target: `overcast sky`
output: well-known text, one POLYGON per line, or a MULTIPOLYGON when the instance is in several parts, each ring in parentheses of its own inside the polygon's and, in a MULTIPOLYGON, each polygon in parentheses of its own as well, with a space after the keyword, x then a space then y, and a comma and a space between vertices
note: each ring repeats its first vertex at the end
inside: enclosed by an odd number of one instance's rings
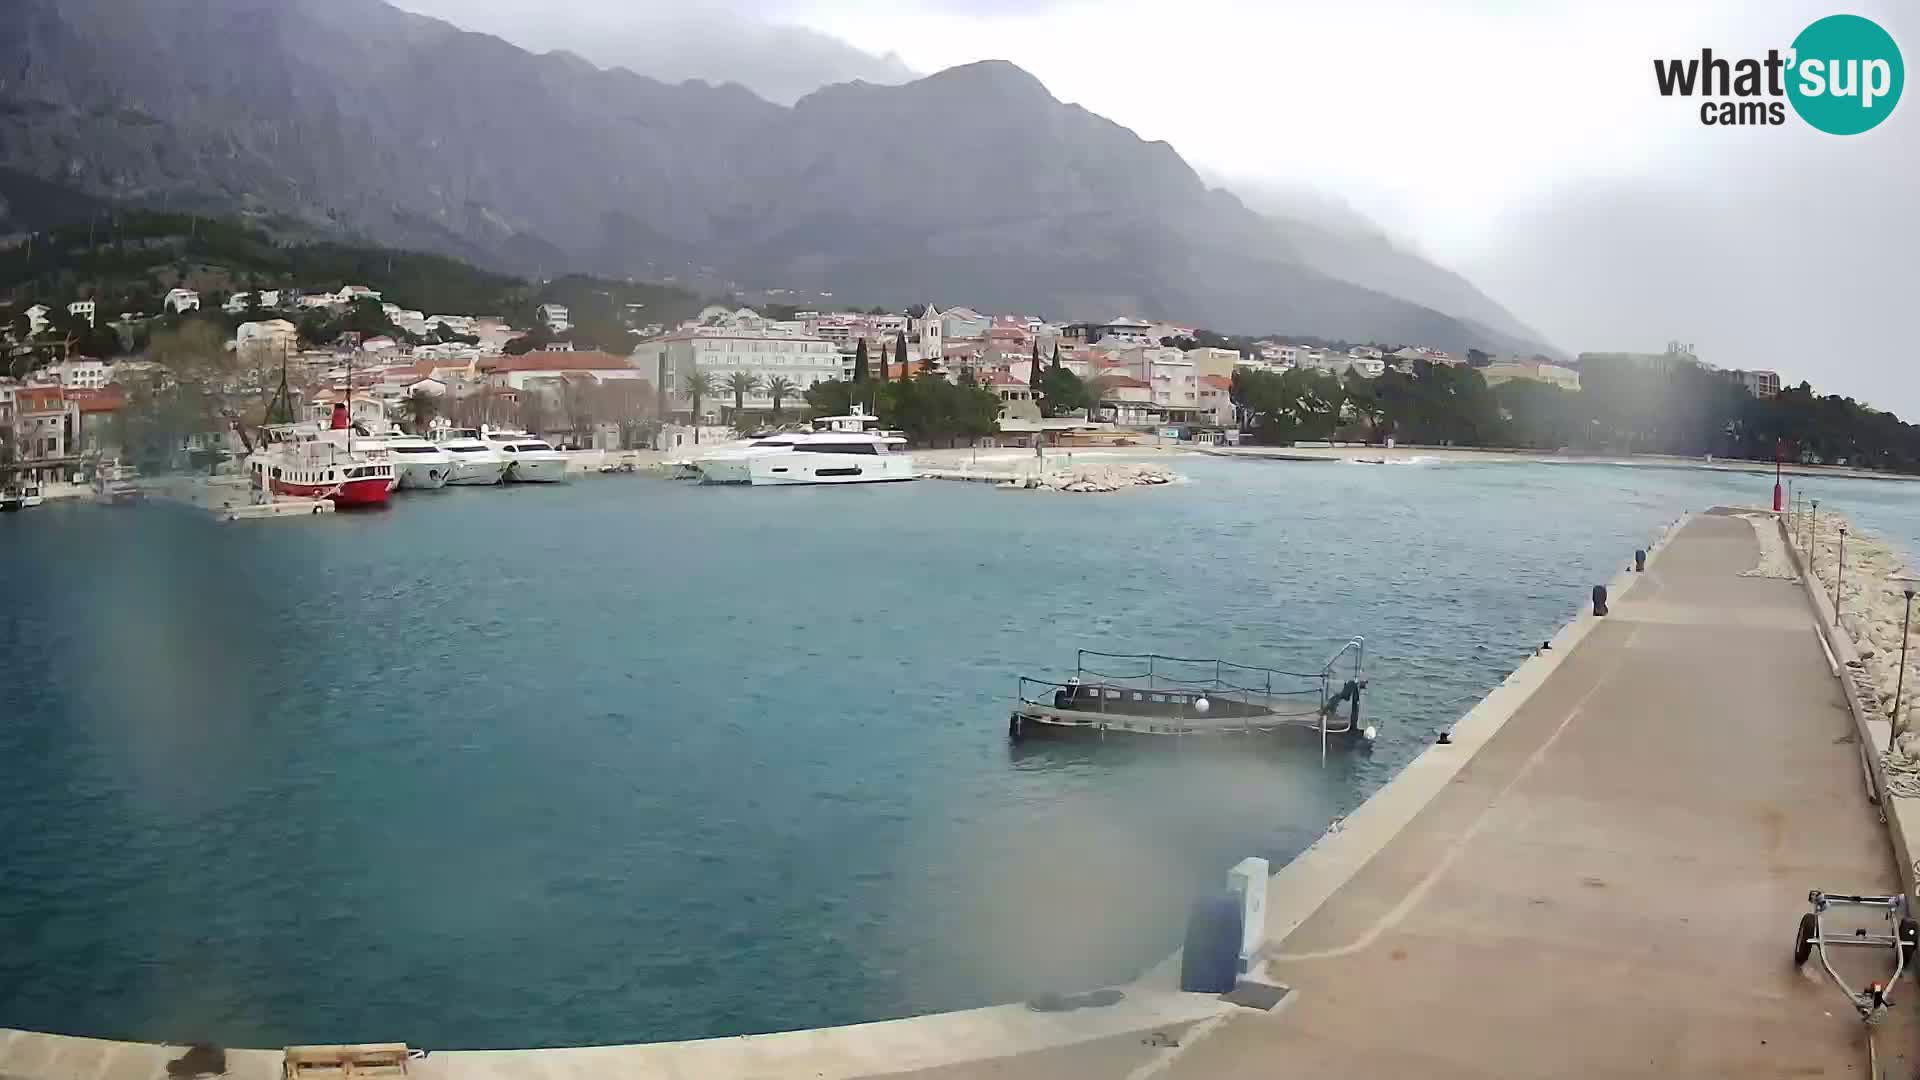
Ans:
MULTIPOLYGON (((1037 75, 1053 93, 1173 146, 1209 177, 1307 188, 1343 201, 1424 254, 1463 273, 1566 350, 1659 349, 1670 338, 1693 343, 1704 360, 1725 367, 1763 367, 1920 418, 1908 315, 1920 297, 1920 101, 1906 101, 1874 132, 1846 138, 1822 135, 1791 118, 1785 127, 1714 129, 1699 124, 1696 103, 1657 96, 1650 60, 1698 54, 1703 45, 1737 58, 1786 47, 1808 22, 1843 9, 1874 18, 1902 44, 1909 65, 1920 57, 1920 5, 1756 2, 1693 5, 1349 0, 1338 4, 1227 0, 814 0, 724 0, 714 25, 768 23, 811 29, 925 73, 989 57, 1010 60, 1037 75)), ((667 17, 633 0, 542 0, 546 25, 646 28, 667 17)), ((405 6, 513 37, 503 24, 529 0, 401 0, 405 6)))

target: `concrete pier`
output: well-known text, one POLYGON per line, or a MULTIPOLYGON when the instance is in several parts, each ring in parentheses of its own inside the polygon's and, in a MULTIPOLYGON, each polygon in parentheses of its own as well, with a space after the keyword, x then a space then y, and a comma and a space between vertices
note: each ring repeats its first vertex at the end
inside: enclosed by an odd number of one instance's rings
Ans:
MULTIPOLYGON (((1362 809, 1407 817, 1402 827, 1369 837, 1362 818, 1272 879, 1264 976, 1293 989, 1287 1010, 1234 1015, 1185 1048, 1166 1070, 1167 1077, 1374 1076, 1868 1076, 1864 1025, 1814 961, 1798 970, 1789 955, 1808 891, 1894 893, 1902 888, 1886 830, 1866 795, 1856 728, 1799 581, 1739 576, 1761 556, 1750 522, 1715 512, 1689 520, 1603 620, 1593 618, 1507 718, 1487 717, 1454 746, 1433 748, 1362 809), (1450 764, 1454 774, 1435 790, 1401 781, 1450 764), (1295 896, 1326 898, 1302 912, 1295 896), (1338 850, 1358 827, 1355 850, 1338 850)), ((1892 1013, 1873 1033, 1883 1076, 1912 1076, 1920 986, 1903 976, 1892 1013)), ((1835 965, 1856 989, 1888 974, 1890 953, 1863 950, 1835 965)))

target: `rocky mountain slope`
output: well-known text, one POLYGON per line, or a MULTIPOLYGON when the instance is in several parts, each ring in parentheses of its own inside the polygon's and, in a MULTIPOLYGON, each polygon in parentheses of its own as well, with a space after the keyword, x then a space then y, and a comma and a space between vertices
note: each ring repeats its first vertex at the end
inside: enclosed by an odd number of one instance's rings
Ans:
POLYGON ((17 0, 10 34, 0 40, 0 167, 94 197, 178 209, 285 214, 382 244, 430 249, 538 275, 570 270, 822 290, 865 304, 934 301, 1086 318, 1135 313, 1192 320, 1224 331, 1271 331, 1500 350, 1537 347, 1523 327, 1487 325, 1486 308, 1442 310, 1392 294, 1391 284, 1341 277, 1338 240, 1300 236, 1202 181, 1174 150, 1054 97, 1033 77, 1006 62, 974 63, 899 86, 833 84, 784 108, 734 85, 666 84, 622 69, 602 70, 566 53, 540 54, 368 0, 17 0))

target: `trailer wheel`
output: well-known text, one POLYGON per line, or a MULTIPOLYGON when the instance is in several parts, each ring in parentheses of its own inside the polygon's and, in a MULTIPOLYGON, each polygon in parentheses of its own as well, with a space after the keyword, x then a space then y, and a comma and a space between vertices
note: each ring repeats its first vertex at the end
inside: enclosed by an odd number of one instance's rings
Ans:
POLYGON ((1898 934, 1903 954, 1903 962, 1906 967, 1912 968, 1917 949, 1920 949, 1920 923, 1910 918, 1902 918, 1898 925, 1898 934))
POLYGON ((1801 917, 1796 936, 1794 951, 1794 960, 1796 967, 1804 965, 1811 954, 1813 944, 1819 935, 1819 926, 1817 916, 1811 912, 1801 917))

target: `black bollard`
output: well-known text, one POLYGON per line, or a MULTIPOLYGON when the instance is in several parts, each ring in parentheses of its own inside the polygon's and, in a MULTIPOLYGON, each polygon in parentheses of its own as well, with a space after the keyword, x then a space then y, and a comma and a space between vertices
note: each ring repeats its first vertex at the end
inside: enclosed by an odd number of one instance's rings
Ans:
POLYGON ((1597 616, 1604 616, 1608 613, 1606 601, 1607 597, 1607 588, 1603 585, 1595 585, 1592 590, 1593 613, 1597 616))
POLYGON ((1635 568, 1635 572, 1644 572, 1646 559, 1646 553, 1644 549, 1636 549, 1634 556, 1635 568))

